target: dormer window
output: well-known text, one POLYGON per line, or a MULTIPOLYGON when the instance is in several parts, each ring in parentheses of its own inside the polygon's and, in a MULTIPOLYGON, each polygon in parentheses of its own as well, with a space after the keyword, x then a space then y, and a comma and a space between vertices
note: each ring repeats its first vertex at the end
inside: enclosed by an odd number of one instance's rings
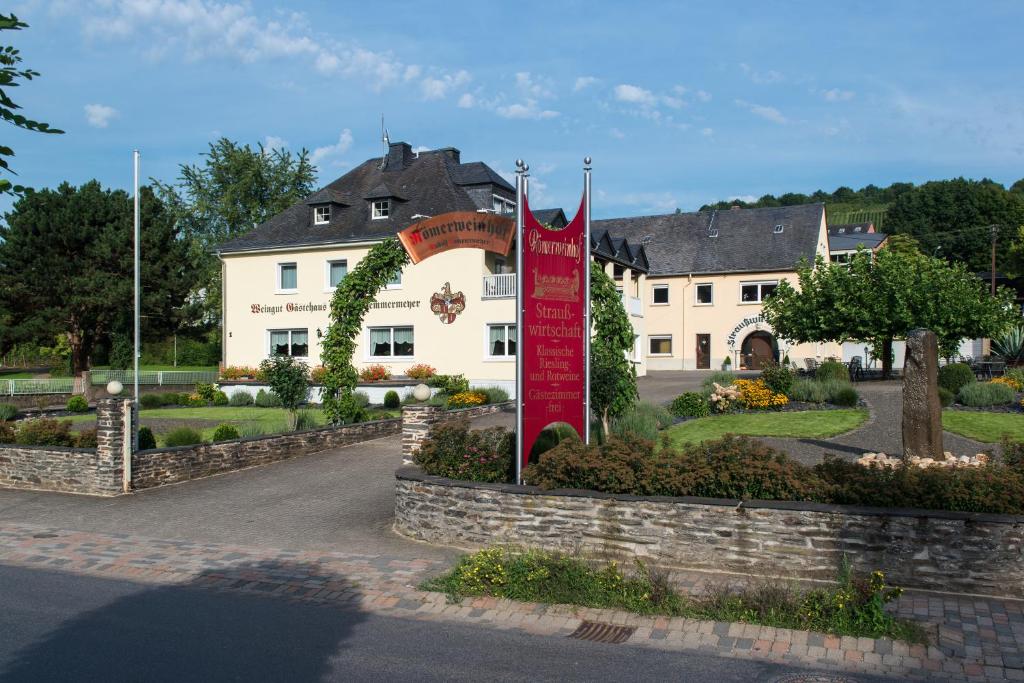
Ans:
POLYGON ((860 226, 856 226, 855 228, 854 226, 854 232, 856 233, 861 231, 861 227, 860 226))
POLYGON ((379 219, 387 219, 389 216, 391 203, 389 199, 382 200, 376 200, 372 202, 372 219, 376 220, 379 219))
POLYGON ((318 206, 314 208, 314 224, 316 225, 329 224, 331 217, 331 206, 318 206))
POLYGON ((845 228, 839 228, 837 232, 839 233, 837 234, 841 234, 845 233, 845 228))
POLYGON ((779 234, 783 233, 784 229, 784 225, 782 224, 778 224, 774 226, 774 231, 773 229, 774 234, 779 234))
POLYGON ((493 212, 500 215, 504 215, 513 214, 515 211, 515 203, 512 201, 496 195, 492 195, 493 202, 492 203, 493 212))

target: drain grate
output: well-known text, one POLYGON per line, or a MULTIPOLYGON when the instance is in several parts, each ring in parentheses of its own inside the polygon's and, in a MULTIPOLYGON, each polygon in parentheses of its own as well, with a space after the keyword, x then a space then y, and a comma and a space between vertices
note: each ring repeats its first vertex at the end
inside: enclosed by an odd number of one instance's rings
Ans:
POLYGON ((569 637, 575 639, 611 644, 622 644, 636 631, 635 627, 618 626, 589 621, 582 621, 578 627, 569 637))
POLYGON ((795 673, 791 674, 787 674, 771 679, 772 683, 856 683, 855 679, 837 675, 813 673, 795 673))

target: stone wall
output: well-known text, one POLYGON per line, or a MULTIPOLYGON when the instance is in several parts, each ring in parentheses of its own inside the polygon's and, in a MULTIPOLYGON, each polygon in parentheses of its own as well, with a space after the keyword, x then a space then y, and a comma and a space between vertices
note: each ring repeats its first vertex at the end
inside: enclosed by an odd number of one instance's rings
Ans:
POLYGON ((0 487, 110 495, 118 490, 111 491, 107 478, 99 477, 98 456, 96 449, 79 449, 48 446, 33 446, 5 445, 0 447, 0 487))
POLYGON ((326 427, 305 431, 227 441, 211 444, 149 450, 135 453, 132 459, 132 485, 135 490, 179 482, 265 464, 385 436, 401 434, 401 419, 394 418, 337 427, 326 427))
POLYGON ((837 506, 808 503, 657 497, 648 498, 577 491, 542 491, 537 488, 456 482, 423 474, 417 467, 404 467, 397 474, 395 530, 422 541, 468 548, 507 543, 580 551, 588 555, 631 562, 635 557, 662 569, 692 569, 800 579, 832 580, 844 554, 856 569, 863 571, 884 570, 890 584, 913 588, 1024 599, 1024 517, 1000 515, 837 506))
POLYGON ((439 422, 463 419, 470 419, 486 415, 515 409, 515 401, 505 402, 451 410, 446 410, 442 407, 418 403, 413 403, 402 406, 402 452, 404 465, 413 463, 413 457, 430 430, 431 426, 439 422))

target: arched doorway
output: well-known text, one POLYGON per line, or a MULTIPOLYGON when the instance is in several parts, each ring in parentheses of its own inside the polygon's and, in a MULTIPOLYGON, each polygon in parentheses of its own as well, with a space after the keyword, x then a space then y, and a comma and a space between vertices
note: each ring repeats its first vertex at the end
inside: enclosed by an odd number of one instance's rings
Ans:
POLYGON ((754 331, 743 340, 741 348, 741 361, 743 369, 752 370, 761 369, 764 363, 769 361, 778 362, 778 348, 777 341, 770 333, 763 331, 754 331))

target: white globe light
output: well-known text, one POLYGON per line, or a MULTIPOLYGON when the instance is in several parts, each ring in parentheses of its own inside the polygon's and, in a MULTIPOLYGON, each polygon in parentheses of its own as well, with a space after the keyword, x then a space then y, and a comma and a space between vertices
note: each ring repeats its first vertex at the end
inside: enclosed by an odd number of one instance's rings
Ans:
POLYGON ((431 391, 429 387, 425 384, 421 383, 416 386, 413 390, 413 395, 416 400, 421 401, 425 401, 429 399, 431 395, 431 391))
POLYGON ((107 393, 112 396, 116 396, 120 394, 123 390, 123 386, 121 382, 117 380, 111 380, 106 386, 107 393))

